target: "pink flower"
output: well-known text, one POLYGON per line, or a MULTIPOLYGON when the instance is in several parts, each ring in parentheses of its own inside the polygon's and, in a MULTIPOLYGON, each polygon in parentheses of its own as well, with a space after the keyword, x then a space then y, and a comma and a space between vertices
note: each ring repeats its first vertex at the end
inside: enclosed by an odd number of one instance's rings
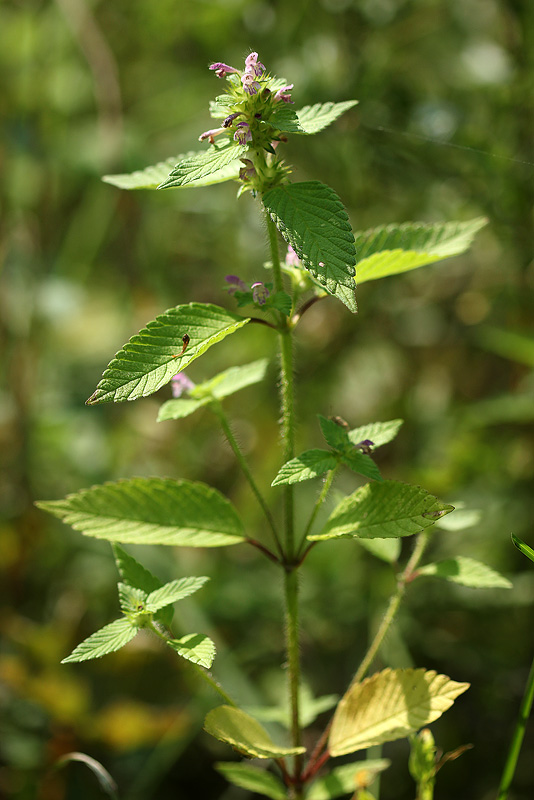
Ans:
POLYGON ((241 122, 237 124, 235 133, 234 134, 234 139, 239 142, 239 144, 243 145, 247 142, 252 140, 252 135, 249 126, 247 122, 241 122))
POLYGON ((214 137, 225 131, 225 128, 219 128, 217 129, 212 129, 202 133, 199 137, 199 141, 202 141, 209 138, 210 144, 214 144, 214 137))
POLYGON ((290 84, 279 89, 275 94, 274 99, 276 102, 281 100, 286 103, 295 103, 291 100, 289 92, 293 89, 294 84, 290 84))
POLYGON ((245 72, 252 75, 257 76, 261 76, 265 70, 265 66, 260 62, 258 62, 258 52, 253 52, 245 59, 245 72))
POLYGON ((256 94, 261 87, 261 86, 255 79, 255 74, 251 73, 244 73, 241 79, 245 92, 250 95, 256 94))
POLYGON ((255 177, 256 173, 252 160, 245 158, 241 158, 240 160, 244 165, 244 167, 240 168, 239 175, 240 180, 245 181, 249 180, 254 177, 255 177))
POLYGON ((227 291, 231 294, 233 294, 237 291, 245 292, 249 291, 248 287, 238 276, 232 275, 228 275, 224 278, 230 285, 227 291))
POLYGON ((222 78, 229 74, 238 72, 238 70, 221 62, 215 62, 209 66, 209 69, 214 71, 218 78, 222 78))
POLYGON ((192 390, 196 385, 186 376, 184 372, 180 372, 174 376, 171 380, 171 387, 172 395, 174 399, 178 399, 184 392, 188 392, 192 390))
POLYGON ((285 260, 286 265, 294 267, 300 267, 301 265, 300 259, 292 247, 289 244, 285 260))

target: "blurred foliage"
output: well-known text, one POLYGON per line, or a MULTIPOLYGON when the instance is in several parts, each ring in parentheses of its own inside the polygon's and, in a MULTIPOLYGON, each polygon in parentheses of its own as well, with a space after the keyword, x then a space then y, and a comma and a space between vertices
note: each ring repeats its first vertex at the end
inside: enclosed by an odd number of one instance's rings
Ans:
MULTIPOLYGON (((226 444, 206 411, 179 423, 156 423, 158 399, 89 409, 83 405, 114 352, 150 319, 168 307, 194 299, 225 304, 224 274, 239 274, 248 282, 262 278, 266 235, 251 197, 235 202, 235 186, 154 193, 123 193, 99 182, 101 173, 129 171, 196 147, 197 135, 208 127, 207 104, 221 88, 206 66, 217 59, 237 66, 252 48, 271 71, 293 83, 296 104, 357 98, 361 104, 324 133, 287 144, 295 179, 317 178, 331 185, 347 205, 355 230, 395 221, 467 219, 484 214, 491 220, 468 255, 411 274, 363 285, 357 318, 330 298, 310 309, 299 329, 300 447, 321 446, 315 413, 340 414, 352 425, 403 416, 401 436, 378 455, 383 476, 420 484, 446 501, 482 510, 480 521, 467 531, 436 531, 432 555, 477 557, 514 578, 513 591, 477 592, 428 580, 414 589, 381 655, 385 664, 427 666, 473 686, 432 729, 438 746, 447 751, 472 741, 476 748, 440 772, 436 789, 442 797, 493 797, 532 654, 534 575, 510 542, 510 530, 532 544, 534 453, 533 295, 534 291, 534 6, 530 0, 179 0, 5 0, 0 6, 1 115, 0 338, 3 363, 0 392, 1 527, 0 796, 54 800, 101 797, 95 778, 78 763, 54 772, 56 758, 74 749, 100 759, 118 782, 121 800, 196 796, 199 775, 204 798, 245 796, 206 766, 229 755, 227 749, 199 733, 204 712, 215 702, 187 670, 147 639, 92 665, 59 666, 76 643, 116 615, 115 572, 108 544, 85 539, 34 509, 34 499, 53 499, 96 482, 134 475, 165 475, 208 481, 229 495, 260 533, 264 524, 226 444)), ((281 690, 282 631, 278 581, 273 568, 242 548, 212 553, 159 550, 136 552, 162 580, 197 573, 213 577, 200 600, 183 601, 180 621, 212 636, 220 649, 214 671, 234 693, 251 705, 277 704, 281 690)), ((303 665, 314 693, 343 692, 394 583, 388 567, 350 540, 315 548, 303 586, 303 665)), ((237 435, 265 487, 280 466, 276 430, 276 373, 273 365, 267 382, 226 403, 237 435)), ((223 368, 271 354, 271 332, 258 326, 217 346, 190 370, 193 380, 204 380, 223 368)), ((407 742, 384 749, 398 762, 382 778, 383 797, 411 797, 407 742)), ((534 727, 529 725, 516 780, 515 800, 531 799, 534 787, 528 756, 534 746, 534 727)), ((318 486, 299 487, 299 505, 305 514, 318 486)), ((354 490, 354 475, 343 475, 336 486, 344 492, 354 490)))

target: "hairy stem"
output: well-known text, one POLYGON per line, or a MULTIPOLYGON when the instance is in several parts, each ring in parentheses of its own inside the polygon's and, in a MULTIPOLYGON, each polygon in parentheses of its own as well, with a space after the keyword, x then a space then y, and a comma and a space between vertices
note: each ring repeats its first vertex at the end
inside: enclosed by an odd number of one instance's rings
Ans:
MULTIPOLYGON (((292 745, 298 748, 301 744, 301 734, 299 700, 300 667, 299 636, 298 577, 295 559, 296 555, 294 523, 294 495, 293 486, 287 485, 283 487, 284 497, 284 540, 283 545, 285 573, 285 607, 287 663, 291 716, 292 745)), ((281 313, 279 330, 280 346, 280 370, 282 438, 283 459, 285 463, 294 457, 295 447, 294 443, 295 411, 293 369, 293 352, 291 334, 291 329, 286 318, 281 313)), ((275 291, 282 291, 284 286, 281 269, 276 226, 267 213, 266 218, 270 244, 273 279, 275 291)), ((293 797, 297 799, 302 796, 299 777, 302 769, 302 757, 296 755, 294 765, 296 782, 292 789, 293 797)))
POLYGON ((270 510, 255 481, 245 458, 233 434, 225 414, 220 403, 217 401, 212 404, 212 408, 216 414, 220 422, 225 435, 248 482, 263 512, 271 530, 279 552, 282 556, 282 546, 274 520, 270 510))

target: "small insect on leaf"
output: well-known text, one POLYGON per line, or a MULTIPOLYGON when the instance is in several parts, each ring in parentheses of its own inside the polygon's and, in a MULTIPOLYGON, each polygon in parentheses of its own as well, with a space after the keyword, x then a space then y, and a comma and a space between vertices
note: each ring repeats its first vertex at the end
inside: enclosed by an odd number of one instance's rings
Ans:
POLYGON ((190 341, 190 338, 188 334, 184 334, 182 338, 183 347, 180 353, 173 355, 173 359, 179 357, 184 354, 185 351, 190 341))

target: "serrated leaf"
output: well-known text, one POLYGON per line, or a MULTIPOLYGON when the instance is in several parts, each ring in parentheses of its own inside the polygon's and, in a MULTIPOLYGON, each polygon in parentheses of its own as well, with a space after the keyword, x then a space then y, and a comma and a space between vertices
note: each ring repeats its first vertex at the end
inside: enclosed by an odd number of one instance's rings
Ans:
POLYGON ((233 105, 235 104, 235 100, 233 96, 228 94, 218 95, 214 100, 209 102, 209 108, 210 116, 215 119, 219 118, 224 120, 231 113, 233 105))
POLYGON ((153 591, 146 599, 146 609, 151 612, 155 612, 184 598, 198 591, 209 579, 208 577, 186 577, 180 579, 174 580, 153 591))
POLYGON ((193 663, 208 669, 211 667, 216 654, 216 650, 215 645, 209 637, 202 634, 194 633, 183 636, 179 639, 167 640, 167 644, 179 655, 185 659, 193 663))
POLYGON ((79 662, 99 658, 105 655, 118 650, 134 638, 137 632, 137 628, 126 617, 116 620, 93 634, 77 646, 71 655, 61 661, 61 663, 68 663, 79 662))
POLYGON ((502 575, 485 564, 467 557, 459 556, 454 558, 443 560, 439 562, 427 564, 417 570, 417 576, 421 575, 442 578, 449 581, 473 588, 512 588, 512 583, 502 575))
POLYGON ((137 170, 131 173, 108 175, 102 177, 103 181, 119 188, 128 190, 145 189, 156 189, 167 177, 176 164, 181 160, 193 154, 191 153, 169 158, 155 165, 149 166, 141 170, 137 170))
POLYGON ((41 502, 38 505, 61 519, 86 535, 124 543, 151 544, 162 544, 179 546, 212 547, 236 544, 243 540, 243 526, 235 510, 229 501, 216 490, 202 483, 158 478, 133 478, 90 488, 68 496, 64 500, 41 502))
POLYGON ((127 613, 139 612, 140 611, 145 610, 147 595, 144 591, 140 589, 121 582, 118 585, 118 590, 120 605, 122 610, 127 613))
POLYGON ((408 271, 463 253, 470 247, 475 235, 488 221, 484 218, 477 218, 466 222, 455 222, 428 224, 418 223, 395 224, 355 233, 355 239, 357 254, 357 284, 408 271))
POLYGON ((265 796, 274 800, 287 800, 287 793, 284 784, 274 775, 260 768, 243 763, 227 762, 220 762, 215 764, 215 769, 223 775, 228 782, 239 787, 265 796))
POLYGON ((306 133, 306 132, 301 125, 296 111, 289 106, 281 103, 271 115, 268 121, 273 127, 282 132, 293 133, 306 133))
POLYGON ((320 533, 308 536, 308 540, 321 540, 346 536, 354 536, 366 538, 382 538, 399 537, 412 535, 434 524, 436 520, 453 510, 452 506, 442 503, 422 488, 394 481, 383 481, 365 485, 344 499, 333 512, 320 533))
POLYGON ((305 267, 330 294, 336 296, 353 312, 357 311, 354 280, 356 257, 354 238, 345 208, 335 192, 329 187, 317 181, 292 183, 269 190, 263 196, 264 205, 286 242, 292 246, 305 267))
POLYGON ((315 478, 335 468, 338 462, 336 456, 329 451, 321 449, 313 449, 304 452, 297 457, 285 463, 281 468, 271 485, 291 484, 315 478))
POLYGON ((529 546, 519 537, 513 534, 511 534, 512 541, 515 547, 520 550, 523 554, 533 562, 534 562, 534 550, 529 546))
POLYGON ((337 103, 331 102, 321 103, 310 106, 306 106, 296 111, 297 116, 301 127, 306 134, 314 134, 322 130, 331 124, 344 113, 358 104, 358 100, 351 100, 337 103))
POLYGON ((288 756, 297 755, 305 752, 305 748, 301 747, 289 748, 276 745, 260 723, 242 710, 226 705, 222 705, 209 712, 205 719, 204 728, 208 733, 221 741, 226 742, 240 752, 251 757, 264 758, 282 758, 288 756))
POLYGON ((365 440, 370 440, 373 444, 373 449, 388 443, 394 439, 403 423, 403 419, 397 419, 384 422, 380 422, 370 423, 353 429, 348 432, 348 437, 351 442, 356 445, 365 440))
MULTIPOLYGON (((115 542, 111 542, 111 546, 119 573, 124 582, 131 586, 141 590, 147 595, 159 588, 163 585, 163 582, 151 573, 115 542)), ((172 607, 168 607, 163 609, 155 615, 155 619, 161 622, 163 625, 168 626, 172 623, 173 611, 172 607)))
POLYGON ((395 563, 399 558, 401 550, 401 540, 398 538, 383 539, 379 538, 370 539, 366 538, 357 538, 358 543, 373 555, 390 564, 395 563))
POLYGON ((245 155, 248 148, 233 142, 229 142, 219 146, 213 145, 208 150, 190 154, 177 163, 168 176, 158 187, 158 189, 203 186, 237 178, 242 164, 239 159, 245 155))
POLYGON ((389 759, 369 759, 342 765, 333 769, 330 774, 315 781, 306 795, 306 800, 332 800, 346 794, 354 794, 358 788, 362 788, 371 784, 377 774, 387 769, 391 763, 389 759))
POLYGON ((435 670, 413 669, 386 669, 350 688, 336 709, 329 738, 329 752, 334 757, 358 751, 375 745, 405 737, 435 720, 451 706, 457 696, 467 690, 469 684, 452 681, 448 676, 439 674, 435 670))
POLYGON ((160 315, 137 334, 117 353, 106 369, 95 391, 86 403, 93 404, 112 401, 117 402, 130 401, 151 395, 171 380, 174 375, 183 370, 194 360, 204 353, 212 346, 245 325, 249 320, 210 304, 191 303, 177 306, 160 315), (182 349, 181 340, 186 333, 189 337, 189 342, 183 355, 175 356, 182 349))

